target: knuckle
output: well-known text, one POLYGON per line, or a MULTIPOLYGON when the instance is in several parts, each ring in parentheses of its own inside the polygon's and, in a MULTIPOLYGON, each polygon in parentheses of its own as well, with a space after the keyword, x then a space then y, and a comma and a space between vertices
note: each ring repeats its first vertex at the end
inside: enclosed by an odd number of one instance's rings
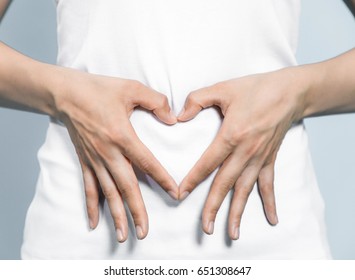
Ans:
POLYGON ((94 150, 94 151, 98 152, 99 151, 102 149, 102 140, 97 137, 94 137, 91 141, 91 145, 94 150))
POLYGON ((242 187, 239 193, 239 195, 243 200, 247 200, 249 197, 251 193, 252 189, 253 188, 243 187, 242 187))
POLYGON ((110 189, 104 188, 103 187, 102 191, 104 195, 107 200, 112 200, 116 198, 117 198, 118 194, 117 194, 116 190, 109 188, 110 189))
POLYGON ((227 83, 223 82, 217 82, 217 83, 213 85, 213 90, 218 93, 220 93, 228 91, 227 83))
POLYGON ((228 139, 229 143, 232 147, 235 147, 239 145, 242 141, 243 136, 241 132, 237 130, 233 131, 235 132, 232 132, 228 139))
POLYGON ((126 200, 130 198, 131 194, 131 188, 129 186, 125 185, 126 186, 122 186, 119 191, 120 191, 121 196, 125 199, 123 200, 126 200))
POLYGON ((236 129, 232 132, 230 138, 231 136, 231 141, 234 143, 239 143, 248 139, 251 133, 251 129, 247 127, 242 127, 238 129, 236 129))
POLYGON ((142 91, 143 85, 142 83, 136 80, 126 79, 120 79, 119 95, 118 96, 120 99, 123 105, 125 105, 131 108, 132 106, 136 106, 138 102, 138 96, 141 91, 142 91))
POLYGON ((234 147, 243 143, 249 143, 249 148, 247 149, 251 154, 256 153, 259 149, 263 147, 265 142, 265 138, 260 136, 257 131, 253 126, 247 126, 234 127, 233 129, 225 129, 221 135, 221 139, 226 143, 224 144, 230 145, 234 147))
POLYGON ((251 144, 247 149, 246 147, 245 153, 249 158, 259 154, 260 152, 260 145, 258 143, 255 143, 251 144))
POLYGON ((201 166, 201 170, 195 170, 201 175, 198 177, 202 178, 201 177, 205 178, 206 177, 210 174, 216 170, 217 166, 213 163, 209 162, 210 163, 202 164, 201 166))
POLYGON ((110 148, 108 147, 108 143, 111 143, 111 141, 106 138, 105 139, 101 138, 97 138, 93 139, 91 144, 93 149, 92 153, 93 153, 92 159, 99 162, 104 161, 111 158, 110 148))
POLYGON ((243 145, 244 149, 244 154, 249 158, 256 156, 258 156, 262 154, 265 148, 265 146, 262 140, 254 137, 252 131, 249 129, 239 129, 231 132, 222 134, 221 138, 224 144, 229 147, 235 149, 238 145, 243 145))
POLYGON ((165 108, 169 106, 168 98, 164 95, 162 94, 158 94, 157 103, 157 108, 165 108))
POLYGON ((100 162, 108 155, 109 157, 110 153, 108 151, 107 143, 109 143, 105 140, 100 139, 98 138, 94 138, 91 143, 92 147, 91 154, 92 152, 91 159, 92 161, 96 163, 96 162, 100 162))
POLYGON ((241 144, 241 143, 247 139, 248 134, 245 129, 242 129, 238 128, 240 129, 235 129, 227 131, 225 131, 220 135, 221 139, 221 140, 224 144, 225 145, 231 148, 234 148, 241 144))
POLYGON ((199 105, 199 101, 198 97, 197 92, 193 92, 189 94, 186 100, 188 105, 190 106, 193 105, 199 105))
POLYGON ((139 166, 142 171, 148 175, 151 176, 153 175, 152 166, 153 165, 151 160, 145 157, 143 157, 139 159, 139 166))
POLYGON ((265 181, 261 183, 259 187, 260 187, 261 191, 265 193, 268 193, 273 191, 274 187, 272 182, 265 182, 265 181))
POLYGON ((215 184, 218 188, 218 190, 224 194, 228 193, 232 188, 234 184, 234 181, 231 179, 223 179, 223 181, 219 179, 218 178, 215 182, 215 184))
POLYGON ((85 189, 85 193, 86 197, 90 199, 94 199, 94 198, 98 197, 96 189, 92 187, 86 187, 85 189))
POLYGON ((236 141, 232 140, 232 136, 230 132, 224 132, 226 131, 222 132, 221 132, 219 136, 219 140, 221 141, 222 145, 230 148, 234 148, 236 147, 238 143, 236 141))
POLYGON ((125 146, 131 141, 130 136, 128 132, 128 130, 121 126, 116 126, 112 128, 111 128, 109 132, 108 133, 109 142, 110 142, 118 146, 119 147, 123 147, 125 146))
POLYGON ((251 193, 253 189, 253 187, 250 187, 246 186, 244 182, 238 180, 237 185, 235 192, 236 191, 235 195, 244 201, 246 201, 251 193))
POLYGON ((134 189, 138 188, 138 182, 134 182, 132 183, 124 183, 120 189, 121 190, 119 190, 122 196, 125 200, 130 200, 130 198, 134 196, 134 189))
POLYGON ((131 93, 133 94, 140 90, 142 86, 142 83, 136 80, 126 80, 125 84, 124 85, 125 91, 129 92, 127 93, 131 93))
POLYGON ((209 165, 205 167, 201 173, 202 177, 205 178, 211 174, 212 173, 213 173, 216 168, 213 166, 209 165))
POLYGON ((89 215, 94 215, 96 212, 98 208, 98 205, 90 202, 91 203, 87 203, 87 211, 89 215))

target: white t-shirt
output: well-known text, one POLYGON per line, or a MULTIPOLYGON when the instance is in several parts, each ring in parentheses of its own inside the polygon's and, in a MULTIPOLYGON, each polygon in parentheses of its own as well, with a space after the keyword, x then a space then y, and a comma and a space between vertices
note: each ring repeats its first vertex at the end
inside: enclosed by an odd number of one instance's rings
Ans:
MULTIPOLYGON (((323 203, 317 185, 309 153, 307 136, 302 124, 293 126, 287 134, 279 151, 275 169, 275 188, 280 224, 273 228, 266 221, 256 187, 252 193, 246 207, 241 226, 241 238, 231 243, 226 232, 229 198, 225 200, 217 217, 214 234, 210 237, 202 233, 200 221, 202 208, 215 172, 206 180, 182 203, 173 202, 152 179, 140 174, 139 182, 150 220, 150 233, 144 241, 137 241, 132 226, 128 241, 123 244, 117 244, 113 224, 106 204, 102 212, 98 228, 93 231, 88 230, 81 170, 72 144, 65 127, 52 122, 48 130, 47 138, 39 153, 41 171, 35 196, 27 215, 22 256, 26 259, 46 258, 55 259, 71 258, 90 259, 175 259, 212 258, 217 259, 330 258, 324 226, 323 203)), ((94 73, 137 80, 166 95, 175 114, 180 111, 189 92, 225 80, 251 74, 270 71, 296 64, 295 53, 297 43, 298 19, 300 8, 299 0, 59 0, 57 4, 59 53, 58 64, 94 73)), ((131 121, 138 135, 179 184, 214 138, 222 121, 216 109, 211 108, 203 111, 192 121, 172 126, 161 124, 148 112, 139 109, 132 114, 131 121)))

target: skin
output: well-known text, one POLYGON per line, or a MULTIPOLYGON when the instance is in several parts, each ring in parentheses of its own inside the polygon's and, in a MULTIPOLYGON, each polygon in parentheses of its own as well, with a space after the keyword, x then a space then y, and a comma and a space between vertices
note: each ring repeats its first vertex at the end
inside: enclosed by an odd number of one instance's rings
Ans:
MULTIPOLYGON (((224 81, 193 92, 188 96, 184 109, 177 118, 171 113, 168 101, 164 95, 149 88, 137 81, 94 75, 66 68, 45 64, 31 59, 0 43, 0 106, 45 114, 58 119, 65 124, 75 147, 82 167, 90 228, 96 228, 98 221, 100 192, 107 199, 117 232, 117 241, 124 242, 128 236, 127 215, 131 214, 134 220, 138 239, 143 239, 148 233, 148 218, 135 174, 132 168, 132 163, 152 177, 174 198, 183 200, 214 170, 220 166, 205 204, 202 217, 204 231, 209 234, 213 233, 214 222, 219 208, 227 193, 232 190, 234 194, 230 207, 228 231, 231 239, 238 239, 242 213, 253 186, 257 182, 268 221, 272 224, 278 223, 274 194, 274 166, 278 150, 286 133, 292 124, 310 116, 351 112, 355 111, 355 84, 351 73, 355 73, 355 49, 336 58, 321 63, 287 68, 272 72, 224 81), (172 178, 138 138, 129 121, 129 116, 138 105, 154 113, 158 120, 169 125, 190 120, 203 109, 212 106, 218 106, 224 116, 224 121, 216 138, 178 187, 172 178), (123 201, 127 202, 130 213, 125 212, 123 201)), ((5 12, 7 5, 0 5, 0 15, 5 12)))
POLYGON ((4 15, 12 0, 4 0, 0 1, 0 22, 1 20, 2 19, 4 15))
POLYGON ((215 139, 181 183, 180 190, 184 198, 190 193, 212 172, 218 167, 222 166, 215 177, 205 204, 202 216, 203 229, 208 234, 212 234, 215 219, 221 204, 229 191, 233 189, 234 193, 230 208, 228 225, 229 236, 234 240, 239 238, 241 218, 246 202, 256 182, 260 191, 268 221, 274 225, 278 223, 276 211, 273 182, 274 174, 274 168, 277 152, 286 133, 292 124, 310 116, 355 112, 355 80, 353 76, 355 69, 355 48, 347 53, 331 60, 315 64, 285 68, 277 71, 234 79, 218 83, 214 85, 194 91, 187 98, 184 110, 178 117, 178 121, 187 121, 193 118, 203 109, 212 106, 218 106, 224 116, 224 121, 215 139))
POLYGON ((98 225, 99 211, 99 195, 101 190, 107 200, 117 232, 117 239, 121 242, 126 240, 128 233, 127 218, 123 203, 125 201, 135 222, 138 239, 142 239, 148 234, 148 218, 137 180, 132 168, 133 164, 149 175, 165 190, 174 198, 178 198, 178 187, 172 178, 152 154, 137 137, 129 120, 129 116, 136 107, 140 106, 153 112, 159 120, 169 125, 176 123, 176 117, 171 114, 167 98, 163 95, 145 86, 137 81, 94 75, 66 68, 46 64, 35 61, 16 52, 0 42, 0 51, 2 59, 0 61, 0 106, 38 112, 51 116, 62 121, 66 126, 75 147, 82 167, 90 227, 94 228, 98 225))

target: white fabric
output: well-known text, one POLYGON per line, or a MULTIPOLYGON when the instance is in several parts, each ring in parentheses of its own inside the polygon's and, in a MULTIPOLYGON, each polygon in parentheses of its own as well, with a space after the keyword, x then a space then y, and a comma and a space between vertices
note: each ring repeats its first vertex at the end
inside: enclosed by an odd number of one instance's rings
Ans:
MULTIPOLYGON (((252 193, 243 216, 240 240, 231 243, 226 234, 226 227, 229 199, 223 204, 217 217, 214 236, 205 236, 200 229, 200 215, 213 175, 204 182, 182 203, 173 202, 150 178, 140 175, 140 185, 150 219, 150 233, 144 241, 137 241, 133 229, 126 243, 118 245, 107 204, 102 212, 98 229, 89 231, 86 215, 81 170, 72 144, 65 127, 51 122, 45 143, 39 152, 41 171, 34 200, 28 212, 21 256, 25 259, 72 259, 149 259, 199 258, 234 259, 321 259, 330 257, 326 238, 323 213, 324 207, 317 185, 309 153, 307 136, 302 124, 294 126, 287 134, 278 154, 275 183, 278 211, 280 223, 275 227, 270 226, 265 219, 261 202, 256 189, 252 193)), ((180 112, 188 92, 217 82, 250 74, 268 71, 296 64, 295 55, 300 4, 297 0, 106 0, 59 0, 57 5, 59 50, 58 64, 94 73, 138 80, 160 92, 166 94, 175 113, 180 112)), ((131 120, 139 136, 175 179, 179 183, 198 159, 217 133, 221 120, 217 111, 213 108, 202 111, 193 121, 168 127, 159 122, 149 113, 139 110, 133 113, 131 120)))

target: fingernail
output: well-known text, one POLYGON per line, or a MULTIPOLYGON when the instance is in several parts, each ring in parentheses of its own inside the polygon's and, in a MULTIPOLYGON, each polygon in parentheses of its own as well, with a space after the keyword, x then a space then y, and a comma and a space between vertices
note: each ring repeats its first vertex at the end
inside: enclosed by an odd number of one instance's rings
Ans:
POLYGON ((278 220, 277 214, 275 213, 273 214, 269 214, 267 217, 268 220, 271 225, 275 226, 277 225, 279 221, 278 220))
POLYGON ((172 110, 170 110, 169 115, 169 116, 172 120, 176 121, 177 117, 175 115, 172 110))
POLYGON ((240 231, 239 227, 236 226, 234 229, 232 236, 233 241, 234 240, 238 240, 239 239, 240 231))
POLYGON ((136 234, 138 239, 141 240, 144 238, 143 228, 142 230, 141 226, 136 226, 136 234))
POLYGON ((89 226, 91 230, 94 230, 95 228, 94 221, 93 223, 92 219, 89 219, 89 226))
POLYGON ((168 191, 168 193, 173 199, 178 200, 178 194, 177 196, 176 192, 170 191, 168 191))
POLYGON ((187 197, 190 193, 186 191, 185 192, 181 194, 180 199, 182 201, 187 198, 187 197))
POLYGON ((183 108, 179 114, 178 117, 179 118, 183 116, 185 112, 185 108, 183 108))
POLYGON ((214 222, 212 221, 210 221, 208 225, 208 234, 213 234, 214 230, 214 222))
POLYGON ((124 237, 123 233, 120 229, 116 229, 116 233, 118 242, 123 242, 124 241, 124 237))
POLYGON ((277 214, 275 214, 274 217, 274 225, 276 226, 279 222, 277 214))

